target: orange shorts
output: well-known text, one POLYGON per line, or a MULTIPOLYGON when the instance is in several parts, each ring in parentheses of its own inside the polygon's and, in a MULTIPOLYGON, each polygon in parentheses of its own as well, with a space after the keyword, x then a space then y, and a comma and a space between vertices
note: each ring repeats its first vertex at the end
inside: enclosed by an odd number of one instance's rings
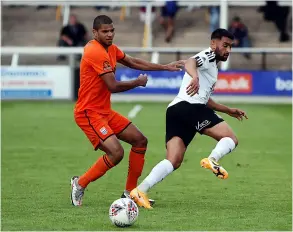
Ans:
POLYGON ((75 113, 74 115, 76 123, 81 128, 88 138, 94 147, 96 151, 101 140, 104 141, 109 137, 114 134, 118 134, 128 127, 131 123, 127 118, 112 110, 109 114, 102 114, 95 111, 90 110, 86 110, 83 112, 75 113))

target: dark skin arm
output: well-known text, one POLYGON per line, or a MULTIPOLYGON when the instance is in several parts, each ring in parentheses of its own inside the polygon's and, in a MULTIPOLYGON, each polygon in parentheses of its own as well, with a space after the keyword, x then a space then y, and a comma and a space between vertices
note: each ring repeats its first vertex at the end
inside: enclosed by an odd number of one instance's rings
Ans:
POLYGON ((231 116, 232 117, 236 118, 240 121, 244 120, 243 119, 243 118, 248 119, 248 118, 245 112, 239 109, 235 108, 231 108, 221 104, 217 103, 210 98, 207 104, 207 106, 213 110, 220 112, 225 113, 231 116))
POLYGON ((137 79, 128 81, 118 81, 116 80, 113 72, 110 72, 100 76, 105 83, 110 92, 113 93, 123 92, 137 87, 140 86, 144 86, 145 88, 147 81, 147 75, 143 75, 141 74, 137 79))
POLYGON ((184 60, 176 61, 165 65, 152 63, 149 62, 141 59, 132 57, 128 55, 125 55, 124 59, 117 61, 120 63, 130 68, 139 70, 148 71, 166 70, 167 71, 181 71, 181 67, 183 67, 185 62, 184 60))

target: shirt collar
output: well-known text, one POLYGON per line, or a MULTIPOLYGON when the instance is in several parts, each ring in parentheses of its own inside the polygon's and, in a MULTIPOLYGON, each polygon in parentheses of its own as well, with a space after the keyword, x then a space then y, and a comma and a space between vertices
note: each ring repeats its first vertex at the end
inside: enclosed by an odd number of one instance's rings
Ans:
POLYGON ((215 54, 211 47, 209 47, 210 52, 213 52, 215 54))

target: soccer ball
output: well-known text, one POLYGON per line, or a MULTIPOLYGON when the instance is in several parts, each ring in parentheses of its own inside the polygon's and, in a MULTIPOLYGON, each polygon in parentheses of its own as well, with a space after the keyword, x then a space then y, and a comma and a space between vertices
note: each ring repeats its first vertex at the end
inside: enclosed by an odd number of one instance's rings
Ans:
POLYGON ((128 198, 122 198, 113 202, 110 207, 109 212, 109 216, 112 223, 118 227, 126 227, 130 226, 137 220, 139 213, 138 207, 135 203, 135 202, 128 198))

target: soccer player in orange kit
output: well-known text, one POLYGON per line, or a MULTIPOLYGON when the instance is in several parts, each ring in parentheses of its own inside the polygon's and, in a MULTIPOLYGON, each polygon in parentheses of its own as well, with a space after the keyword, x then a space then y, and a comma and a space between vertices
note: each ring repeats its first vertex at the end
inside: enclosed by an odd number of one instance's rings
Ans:
POLYGON ((80 66, 80 86, 78 94, 78 99, 74 111, 74 115, 76 123, 84 132, 92 144, 95 150, 99 149, 105 152, 83 175, 71 177, 71 201, 74 206, 81 206, 84 191, 88 184, 102 177, 107 171, 115 166, 123 159, 124 151, 119 141, 120 140, 132 145, 129 157, 129 167, 125 190, 121 197, 129 197, 129 192, 137 186, 137 182, 142 172, 144 164, 144 158, 147 148, 147 138, 125 117, 111 109, 111 105, 110 98, 112 93, 123 92, 141 86, 145 87, 147 82, 147 75, 140 75, 137 79, 129 81, 117 81, 115 78, 116 63, 118 62, 132 69, 145 70, 151 71, 158 70, 179 71, 184 64, 184 61, 176 61, 166 65, 155 64, 139 59, 127 55, 118 48, 113 42, 115 31, 112 20, 108 16, 100 15, 95 18, 93 24, 93 31, 94 39, 90 41, 84 48, 84 52, 80 66))

